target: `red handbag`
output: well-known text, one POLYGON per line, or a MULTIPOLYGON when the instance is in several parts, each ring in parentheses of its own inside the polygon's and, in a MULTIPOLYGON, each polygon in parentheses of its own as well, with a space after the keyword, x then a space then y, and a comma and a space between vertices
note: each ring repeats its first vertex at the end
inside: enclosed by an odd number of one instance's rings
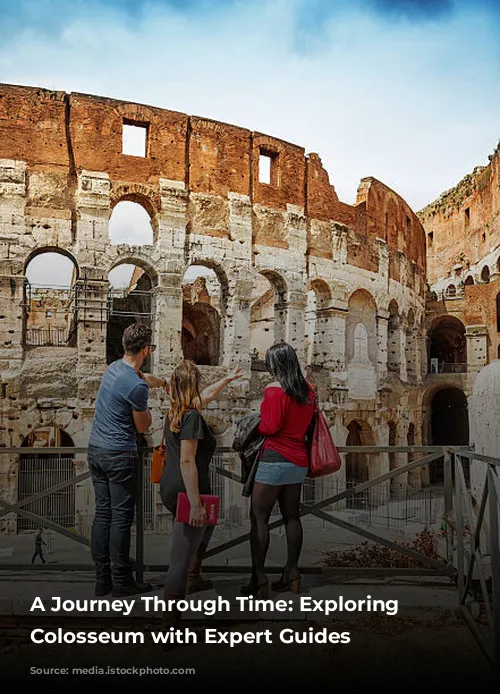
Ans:
POLYGON ((341 460, 340 455, 334 443, 326 420, 318 405, 316 396, 313 404, 315 404, 314 427, 309 448, 309 465, 308 478, 315 478, 322 477, 335 472, 339 470, 341 466, 341 460))

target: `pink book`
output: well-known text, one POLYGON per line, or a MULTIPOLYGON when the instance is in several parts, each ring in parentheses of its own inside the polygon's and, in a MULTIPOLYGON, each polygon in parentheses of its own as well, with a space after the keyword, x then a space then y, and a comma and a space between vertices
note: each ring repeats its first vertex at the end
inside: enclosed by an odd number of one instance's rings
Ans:
MULTIPOLYGON (((200 498, 206 510, 207 514, 206 524, 211 525, 216 525, 218 520, 219 500, 219 496, 201 494, 200 498)), ((186 493, 178 493, 176 520, 182 522, 189 523, 190 505, 188 497, 186 493)))

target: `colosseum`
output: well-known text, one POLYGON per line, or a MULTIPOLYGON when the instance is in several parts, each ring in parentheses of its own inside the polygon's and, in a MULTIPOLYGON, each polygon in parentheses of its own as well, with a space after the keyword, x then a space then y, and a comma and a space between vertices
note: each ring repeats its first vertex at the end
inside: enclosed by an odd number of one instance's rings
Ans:
MULTIPOLYGON (((246 374, 243 384, 228 389, 208 411, 208 420, 224 445, 230 445, 233 419, 258 406, 269 377, 263 365, 264 350, 275 341, 286 340, 294 346, 308 375, 318 388, 322 406, 337 445, 417 445, 431 441, 431 399, 442 373, 428 374, 427 329, 435 330, 429 319, 426 242, 434 234, 434 254, 428 268, 438 285, 439 271, 459 249, 452 239, 463 200, 452 199, 457 208, 450 219, 446 202, 418 217, 398 194, 371 176, 361 180, 353 206, 340 201, 318 155, 271 136, 219 122, 144 105, 83 94, 8 85, 0 85, 0 191, 1 445, 32 447, 87 445, 97 390, 106 364, 120 356, 122 327, 137 320, 150 322, 157 347, 148 370, 164 377, 185 355, 198 363, 208 384, 239 363, 246 374), (32 269, 43 264, 49 281, 37 281, 32 269), (119 286, 111 280, 123 265, 126 281, 119 286), (72 268, 65 283, 60 275, 61 259, 72 268), (129 221, 126 234, 115 220, 129 221)), ((433 303, 432 310, 451 337, 460 313, 467 314, 460 345, 467 345, 472 372, 486 362, 483 295, 493 289, 476 283, 488 258, 463 258, 476 282, 464 290, 473 297, 470 310, 458 288, 448 317, 448 296, 433 303)), ((26 455, 0 457, 0 488, 12 503, 36 492, 37 467, 44 458, 26 455)), ((370 456, 350 453, 336 477, 343 485, 361 482, 408 462, 406 453, 382 453, 370 456)), ((63 498, 59 517, 68 526, 92 510, 93 492, 86 483, 77 485, 72 498, 63 498)), ((148 444, 159 442, 162 417, 169 404, 162 392, 152 389, 150 404, 155 417, 148 444)), ((388 483, 387 495, 403 487, 419 488, 431 484, 429 470, 417 470, 388 483)), ((80 474, 85 468, 85 453, 67 455, 67 470, 44 468, 45 482, 57 483, 59 474, 80 474)), ((481 224, 486 173, 477 176, 477 225, 481 224)), ((446 382, 459 380, 465 392, 470 386, 467 373, 446 373, 446 382)), ((32 521, 4 521, 3 531, 19 532, 32 521)), ((470 203, 470 234, 475 228, 476 202, 470 203)), ((234 507, 242 500, 237 490, 224 502, 234 507)), ((163 512, 153 499, 151 514, 163 512)), ((476 251, 489 245, 477 238, 476 251)))

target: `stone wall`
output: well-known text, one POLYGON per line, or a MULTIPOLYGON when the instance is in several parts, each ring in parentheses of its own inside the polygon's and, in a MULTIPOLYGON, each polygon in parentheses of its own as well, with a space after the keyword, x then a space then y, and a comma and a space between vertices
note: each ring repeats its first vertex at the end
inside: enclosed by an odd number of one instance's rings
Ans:
MULTIPOLYGON (((256 276, 266 277, 274 291, 274 338, 290 341, 317 387, 338 445, 345 444, 349 423, 359 420, 376 445, 387 445, 390 421, 397 421, 397 443, 404 445, 409 425, 414 424, 419 444, 424 412, 418 405, 426 370, 424 327, 426 282, 425 233, 418 218, 397 194, 373 177, 361 180, 355 206, 340 202, 317 154, 306 155, 301 147, 260 133, 167 110, 81 94, 68 94, 40 89, 0 85, 0 298, 1 444, 18 446, 34 428, 59 425, 79 447, 87 444, 97 389, 106 364, 108 272, 120 263, 132 263, 144 269, 152 280, 154 305, 154 373, 165 375, 182 359, 183 276, 193 263, 214 269, 221 287, 221 336, 219 365, 201 367, 205 383, 215 381, 237 362, 245 370, 246 382, 229 388, 206 414, 227 443, 235 414, 258 406, 269 375, 251 370, 250 323, 256 276), (25 349, 25 269, 32 256, 46 250, 67 254, 76 264, 76 347, 25 349), (134 246, 110 243, 107 227, 115 205, 124 200, 140 203, 149 214, 154 233, 152 245, 134 246), (401 334, 399 368, 388 373, 389 302, 396 301, 401 334), (147 128, 146 157, 122 154, 122 128, 130 124, 147 128), (305 363, 307 292, 314 292, 315 300, 312 359, 305 363), (259 156, 271 157, 271 184, 259 182, 259 156), (354 317, 352 295, 362 291, 365 303, 354 317), (363 328, 368 332, 366 356, 362 343, 363 328), (412 334, 412 351, 405 348, 408 331, 412 334)), ((151 391, 151 405, 154 417, 150 441, 157 442, 167 402, 159 391, 151 391)), ((1 467, 2 487, 15 499, 15 484, 4 481, 14 474, 15 461, 1 467)), ((373 475, 389 468, 385 453, 373 463, 373 475)))

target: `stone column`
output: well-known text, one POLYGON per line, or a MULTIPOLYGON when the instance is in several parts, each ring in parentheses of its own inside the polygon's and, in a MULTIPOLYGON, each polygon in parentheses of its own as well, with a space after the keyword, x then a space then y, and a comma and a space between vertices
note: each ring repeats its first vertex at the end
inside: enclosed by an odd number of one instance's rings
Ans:
POLYGON ((226 322, 223 339, 223 364, 229 368, 233 368, 237 364, 242 368, 246 375, 250 378, 251 363, 250 346, 249 341, 251 296, 253 285, 252 279, 245 271, 242 277, 232 281, 230 295, 226 312, 226 322))
POLYGON ((17 160, 0 159, 0 334, 1 338, 0 349, 0 370, 3 384, 21 369, 23 357, 24 298, 24 257, 26 253, 22 245, 22 241, 26 234, 26 226, 24 217, 26 201, 26 162, 17 160))
POLYGON ((467 367, 469 372, 477 372, 488 363, 488 331, 486 325, 474 325, 466 327, 467 361, 467 367))
POLYGON ((80 274, 75 289, 78 360, 77 366, 78 384, 78 397, 82 406, 91 403, 97 392, 102 374, 106 367, 106 345, 108 314, 108 286, 106 252, 108 242, 108 227, 110 211, 110 183, 108 174, 84 170, 79 174, 76 196, 77 222, 77 237, 76 258, 79 264, 80 274))
POLYGON ((379 383, 387 378, 388 368, 388 319, 389 317, 387 312, 382 311, 376 316, 377 328, 377 367, 378 383, 379 383))
POLYGON ((305 350, 305 313, 307 302, 307 295, 305 291, 296 291, 292 290, 288 292, 287 311, 286 341, 295 349, 300 362, 304 366, 306 357, 305 350))
POLYGON ((154 331, 153 342, 158 346, 153 356, 153 372, 159 375, 169 371, 181 362, 183 357, 182 350, 182 317, 183 299, 181 287, 182 279, 182 273, 163 273, 158 276, 158 285, 153 289, 154 309, 154 331))
POLYGON ((407 341, 406 322, 400 317, 399 333, 400 355, 400 367, 399 372, 401 380, 407 381, 408 377, 407 366, 407 341))

